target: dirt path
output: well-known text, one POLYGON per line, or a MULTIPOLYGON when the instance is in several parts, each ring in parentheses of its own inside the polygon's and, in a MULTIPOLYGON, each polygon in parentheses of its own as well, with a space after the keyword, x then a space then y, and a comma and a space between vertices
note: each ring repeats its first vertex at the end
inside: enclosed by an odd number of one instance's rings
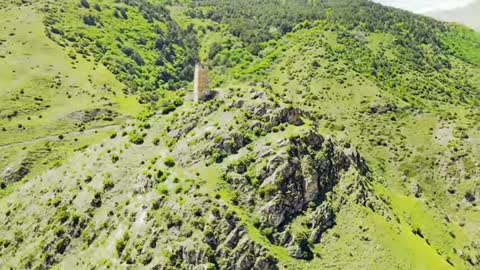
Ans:
POLYGON ((97 131, 111 129, 115 127, 119 127, 121 125, 117 124, 111 124, 113 125, 108 125, 86 129, 83 131, 77 131, 66 133, 51 135, 40 137, 34 138, 30 140, 26 141, 9 143, 1 145, 0 146, 0 150, 6 148, 14 146, 25 145, 38 142, 45 140, 49 140, 56 139, 58 140, 58 136, 61 135, 65 136, 76 135, 82 135, 89 134, 93 133, 97 131))

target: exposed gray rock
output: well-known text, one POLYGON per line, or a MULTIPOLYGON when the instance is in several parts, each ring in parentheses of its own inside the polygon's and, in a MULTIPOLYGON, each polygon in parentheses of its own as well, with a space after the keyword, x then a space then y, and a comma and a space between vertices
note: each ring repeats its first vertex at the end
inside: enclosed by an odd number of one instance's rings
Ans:
POLYGON ((243 107, 245 102, 243 101, 245 100, 240 100, 233 102, 231 106, 231 107, 235 108, 239 108, 243 107))
POLYGON ((312 231, 311 238, 314 243, 318 243, 321 239, 321 235, 328 229, 334 226, 335 222, 335 214, 332 207, 329 203, 325 203, 315 209, 314 213, 311 215, 312 223, 311 227, 312 231))
POLYGON ((244 135, 239 132, 231 132, 222 139, 216 144, 216 147, 220 149, 225 151, 230 154, 235 153, 241 148, 248 144, 250 142, 244 135))
POLYGON ((296 108, 280 108, 276 110, 275 110, 271 116, 270 115, 270 120, 274 125, 278 125, 282 123, 287 123, 298 126, 305 124, 301 117, 305 116, 305 112, 300 109, 296 108))
POLYGON ((110 120, 114 117, 118 116, 118 113, 114 111, 108 109, 104 109, 96 108, 95 109, 87 110, 76 111, 69 114, 68 117, 72 119, 76 120, 82 123, 87 123, 96 120, 104 119, 105 120, 110 120))
POLYGON ((193 248, 183 248, 182 251, 182 260, 186 263, 192 265, 200 265, 207 264, 208 262, 208 258, 207 251, 204 249, 195 248, 191 247, 193 248))
POLYGON ((366 164, 366 162, 365 160, 356 149, 351 155, 351 158, 354 163, 356 166, 360 171, 362 175, 366 175, 370 170, 366 164))
POLYGON ((30 173, 30 163, 26 162, 27 161, 22 161, 18 166, 14 167, 10 167, 6 169, 3 173, 3 179, 7 182, 17 182, 21 181, 24 177, 30 173))
POLYGON ((379 114, 385 114, 391 112, 396 112, 397 110, 397 106, 393 104, 385 104, 387 105, 382 105, 374 106, 370 107, 370 114, 374 114, 378 113, 379 114))
POLYGON ((280 153, 269 161, 267 168, 267 177, 263 182, 261 187, 265 188, 271 186, 275 186, 273 194, 266 194, 263 198, 269 202, 260 207, 260 211, 266 222, 275 227, 279 227, 285 221, 285 217, 295 215, 302 211, 309 203, 317 200, 324 196, 326 192, 330 191, 333 187, 340 179, 339 172, 348 169, 350 164, 347 157, 342 153, 337 153, 333 147, 331 142, 324 144, 325 140, 317 134, 310 132, 305 137, 291 138, 289 151, 280 153), (321 154, 317 153, 321 149, 321 154))
POLYGON ((268 104, 264 103, 263 103, 258 106, 254 107, 252 111, 253 114, 259 116, 264 116, 270 108, 268 104))
POLYGON ((253 95, 251 97, 252 99, 256 99, 265 97, 265 93, 263 92, 257 91, 251 94, 253 95))
POLYGON ((421 197, 422 191, 422 189, 417 183, 413 183, 411 187, 411 191, 414 195, 417 198, 421 197))
POLYGON ((227 237, 224 244, 227 247, 231 249, 237 246, 241 236, 245 233, 243 226, 242 226, 235 228, 227 237))
POLYGON ((309 156, 304 156, 304 157, 301 162, 301 165, 302 175, 304 175, 304 199, 309 202, 314 200, 317 196, 319 188, 319 179, 318 172, 314 169, 313 164, 312 158, 309 156))
MULTIPOLYGON (((262 226, 274 228, 274 233, 268 237, 273 244, 288 247, 291 256, 295 258, 311 259, 313 255, 305 242, 299 242, 292 237, 290 223, 297 215, 304 215, 307 208, 311 208, 308 215, 308 239, 314 243, 319 243, 324 232, 335 225, 335 211, 332 206, 332 193, 335 187, 343 180, 345 175, 349 175, 348 182, 340 187, 351 200, 374 209, 381 208, 375 203, 377 198, 370 199, 372 192, 368 185, 368 168, 365 161, 355 149, 344 152, 343 147, 337 147, 335 143, 321 136, 312 130, 304 134, 281 140, 276 145, 276 150, 270 155, 260 150, 255 153, 255 157, 241 162, 241 166, 237 165, 237 170, 231 170, 227 174, 228 181, 236 190, 241 191, 240 198, 244 203, 248 199, 260 219, 262 226), (242 171, 249 171, 249 167, 266 162, 266 166, 256 176, 261 184, 256 189, 246 178, 246 174, 237 172, 242 171), (252 200, 252 196, 246 196, 246 193, 256 193, 256 199, 252 200)), ((334 198, 340 206, 348 201, 342 194, 334 198)))
POLYGON ((264 270, 269 269, 273 270, 278 269, 277 264, 276 266, 276 261, 273 257, 269 256, 265 257, 258 257, 255 262, 253 269, 256 270, 264 270))
POLYGON ((306 239, 302 238, 303 239, 295 239, 295 244, 290 246, 288 249, 289 253, 290 256, 294 258, 299 259, 309 260, 313 259, 313 254, 310 248, 306 239))
POLYGON ((197 126, 195 121, 191 123, 186 123, 184 128, 176 130, 174 130, 169 133, 170 137, 172 137, 176 139, 178 139, 186 135, 187 134, 197 126))
MULTIPOLYGON (((268 202, 260 208, 260 212, 262 212, 262 221, 269 224, 273 225, 274 227, 278 227, 282 224, 285 219, 285 214, 287 211, 283 206, 283 205, 277 202, 274 198, 268 202)), ((277 196, 277 200, 280 200, 279 196, 278 198, 277 196)))

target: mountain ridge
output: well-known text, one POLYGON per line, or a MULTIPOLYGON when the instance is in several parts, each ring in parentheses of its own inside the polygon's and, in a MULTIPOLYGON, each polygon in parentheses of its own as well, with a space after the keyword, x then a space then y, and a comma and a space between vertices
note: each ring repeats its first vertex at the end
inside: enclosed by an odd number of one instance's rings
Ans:
POLYGON ((78 1, 16 1, 1 4, 0 59, 0 92, 6 96, 0 115, 0 182, 0 266, 27 269, 73 268, 206 269, 307 269, 328 268, 475 269, 480 262, 479 244, 480 148, 480 69, 479 36, 468 29, 364 1, 242 1, 230 6, 229 1, 82 0, 78 1), (199 103, 193 102, 191 68, 196 60, 208 65, 213 94, 199 103))

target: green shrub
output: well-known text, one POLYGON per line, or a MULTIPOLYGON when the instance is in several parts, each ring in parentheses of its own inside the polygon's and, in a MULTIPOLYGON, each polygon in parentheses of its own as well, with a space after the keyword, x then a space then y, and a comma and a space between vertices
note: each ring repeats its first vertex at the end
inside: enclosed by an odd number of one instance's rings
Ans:
POLYGON ((276 186, 269 184, 261 188, 260 187, 259 193, 260 197, 264 198, 272 196, 278 189, 276 186))
POLYGON ((129 133, 129 138, 130 142, 131 142, 137 145, 140 145, 144 143, 144 134, 142 134, 138 133, 136 130, 129 133))
POLYGON ((112 179, 111 178, 107 178, 103 180, 103 187, 104 191, 106 191, 112 189, 114 187, 114 183, 112 179))
POLYGON ((214 143, 216 143, 216 144, 220 142, 222 139, 222 137, 220 136, 218 136, 214 138, 214 143))
POLYGON ((90 7, 90 5, 87 0, 81 0, 80 2, 81 6, 87 9, 91 8, 90 7))
POLYGON ((71 240, 69 236, 65 236, 67 237, 63 238, 57 243, 56 248, 56 253, 61 254, 63 254, 68 246, 70 244, 71 240))
POLYGON ((91 202, 91 204, 92 206, 97 208, 101 206, 102 204, 101 195, 103 195, 99 192, 96 192, 94 195, 94 197, 91 202))
POLYGON ((125 239, 118 239, 115 245, 116 251, 118 256, 121 256, 122 253, 125 248, 126 244, 124 240, 125 239))
POLYGON ((161 188, 160 186, 159 193, 162 195, 168 195, 169 193, 168 187, 166 186, 162 186, 161 188))
POLYGON ((252 185, 255 187, 259 187, 261 185, 262 181, 256 177, 254 177, 251 181, 252 185))
POLYGON ((176 109, 176 106, 174 104, 170 103, 171 104, 168 104, 162 107, 161 111, 164 115, 168 114, 176 109))
POLYGON ((274 231, 272 227, 267 227, 262 229, 261 230, 261 234, 268 238, 270 238, 274 235, 273 234, 274 231))
POLYGON ((207 270, 213 270, 217 269, 217 267, 214 263, 210 262, 209 262, 206 267, 207 270))
POLYGON ((86 183, 90 183, 92 180, 93 179, 91 175, 87 175, 84 180, 86 183))
POLYGON ((255 228, 260 228, 261 224, 261 222, 259 218, 258 217, 254 217, 252 220, 252 224, 253 224, 255 228))
POLYGON ((86 25, 93 26, 97 25, 97 24, 99 21, 98 17, 95 16, 91 14, 89 14, 84 16, 83 15, 83 20, 86 25))
POLYGON ((455 138, 462 139, 468 139, 469 137, 467 133, 466 132, 466 128, 464 127, 458 126, 454 128, 453 135, 455 138))
POLYGON ((59 197, 57 197, 49 199, 48 204, 48 205, 52 205, 56 207, 58 207, 62 201, 63 200, 59 197))
POLYGON ((167 156, 164 160, 164 164, 169 167, 174 167, 175 165, 175 161, 173 157, 169 156, 167 156))

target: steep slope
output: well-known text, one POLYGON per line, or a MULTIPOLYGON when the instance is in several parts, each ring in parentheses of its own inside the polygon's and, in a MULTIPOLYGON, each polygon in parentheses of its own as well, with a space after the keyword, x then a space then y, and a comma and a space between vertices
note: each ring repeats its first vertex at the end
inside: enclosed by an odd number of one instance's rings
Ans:
POLYGON ((0 266, 24 269, 69 268, 202 269, 392 269, 477 269, 480 262, 480 214, 477 201, 480 194, 480 66, 479 37, 473 31, 364 1, 246 1, 83 0, 79 1, 16 1, 0 4, 5 24, 2 60, 9 69, 0 78, 6 87, 4 105, 20 112, 0 121, 6 127, 0 140, 0 266), (199 58, 209 65, 213 91, 202 103, 191 102, 191 64, 199 58), (63 84, 26 88, 25 93, 48 97, 53 105, 31 112, 19 82, 34 84, 36 76, 53 76, 60 71, 72 89, 63 84), (39 115, 48 115, 24 130, 12 128, 39 115), (38 62, 38 67, 27 73, 25 62, 38 62), (20 21, 30 22, 38 31, 29 32, 29 24, 18 26, 20 21), (78 82, 83 82, 85 90, 76 92, 78 82), (9 73, 18 69, 21 77, 9 73))
POLYGON ((43 22, 44 14, 41 10, 41 3, 25 4, 4 3, 0 11, 2 24, 0 35, 0 92, 3 98, 0 102, 0 163, 1 193, 10 193, 27 176, 44 170, 59 163, 75 149, 109 136, 111 130, 142 110, 135 97, 125 96, 121 91, 125 86, 117 80, 104 66, 87 61, 79 55, 72 54, 47 38, 43 22))
POLYGON ((190 81, 193 74, 193 66, 198 57, 195 32, 190 29, 182 29, 171 19, 167 10, 162 6, 152 4, 148 1, 142 0, 128 0, 120 1, 107 0, 103 1, 68 1, 59 1, 47 4, 45 8, 47 12, 46 23, 49 37, 65 47, 69 47, 77 52, 105 65, 117 78, 128 86, 127 92, 140 94, 142 102, 157 101, 159 97, 155 90, 177 89, 185 86, 186 81, 190 81))
MULTIPOLYGON (((304 23, 297 26, 297 30, 278 41, 270 41, 264 44, 263 58, 240 68, 244 75, 239 77, 239 69, 232 68, 232 78, 262 80, 277 98, 301 107, 317 116, 322 132, 335 135, 358 147, 369 162, 371 169, 384 179, 392 199, 403 193, 420 199, 402 198, 403 203, 395 203, 397 213, 406 213, 407 220, 419 209, 429 218, 408 222, 414 232, 419 227, 430 244, 435 237, 436 246, 441 246, 446 257, 456 257, 447 247, 456 246, 454 253, 460 254, 467 267, 472 267, 477 261, 475 252, 465 255, 463 247, 470 252, 476 249, 478 234, 474 228, 478 226, 478 211, 473 194, 477 194, 479 177, 478 132, 478 57, 478 35, 449 26, 447 33, 436 32, 435 27, 423 43, 416 38, 415 30, 411 29, 408 36, 398 35, 396 31, 384 33, 372 33, 365 29, 349 29, 348 23, 343 29, 341 21, 331 25, 327 20, 315 23, 304 23), (439 223, 443 223, 447 226, 440 230, 439 223), (431 55, 432 50, 437 52, 435 56, 431 55)), ((255 17, 261 8, 252 6, 249 11, 236 16, 255 17)), ((421 35, 429 32, 428 27, 420 27, 421 35)), ((216 19, 212 24, 226 20, 216 19)), ((401 20, 393 13, 392 18, 401 20)), ((200 16, 195 15, 193 22, 200 16)), ((348 230, 342 233, 348 235, 348 230)))
MULTIPOLYGON (((207 121, 208 125, 196 125, 187 132, 174 115, 150 118, 152 123, 167 122, 168 126, 154 126, 146 130, 146 122, 123 129, 131 134, 137 131, 152 134, 171 133, 173 141, 157 142, 148 134, 143 144, 134 144, 131 136, 113 138, 78 152, 66 164, 31 179, 28 184, 16 190, 4 203, 6 210, 2 231, 8 231, 1 243, 6 265, 15 265, 27 268, 58 264, 62 268, 79 267, 133 265, 149 267, 165 265, 177 268, 202 267, 274 269, 282 265, 291 268, 319 265, 320 253, 314 253, 314 249, 320 246, 325 232, 337 223, 337 215, 342 216, 341 212, 375 214, 380 219, 394 220, 391 211, 374 190, 368 168, 359 154, 351 148, 347 149, 313 131, 304 121, 311 121, 301 110, 273 106, 264 93, 256 91, 241 99, 232 97, 233 91, 217 100, 195 107, 195 111, 178 109, 178 115, 190 123, 193 116, 198 124, 207 121), (243 124, 233 125, 229 121, 215 122, 227 118, 237 119, 243 124), (219 104, 223 102, 235 109, 224 111, 219 104), (316 258, 310 262, 294 262, 293 258, 310 260, 316 258), (264 96, 252 102, 250 96, 264 96), (246 133, 254 125, 256 132, 246 133), (14 231, 6 228, 16 223, 14 231), (35 223, 35 230, 27 229, 35 223), (48 181, 62 177, 61 181, 48 181), (189 145, 188 154, 184 152, 189 145)), ((427 250, 418 251, 418 256, 433 256, 430 262, 444 268, 448 265, 439 256, 427 250)), ((390 260, 375 265, 389 265, 390 260)), ((365 238, 370 238, 364 229, 365 238)))
MULTIPOLYGON (((186 267, 190 264, 197 265, 210 263, 225 268, 235 265, 242 269, 257 263, 259 268, 273 268, 277 262, 262 245, 252 241, 245 226, 251 224, 242 218, 243 208, 230 201, 233 193, 227 192, 230 188, 221 186, 223 181, 210 175, 206 180, 212 184, 202 184, 202 178, 193 172, 207 169, 197 168, 203 159, 195 160, 195 167, 179 165, 175 167, 174 159, 168 157, 168 148, 162 143, 155 145, 148 136, 145 143, 139 145, 127 143, 133 139, 127 136, 110 139, 102 144, 84 149, 72 157, 73 163, 67 163, 30 180, 28 184, 18 189, 4 202, 6 210, 3 226, 17 225, 14 231, 3 228, 7 233, 2 241, 2 254, 7 255, 4 264, 35 268, 41 265, 52 265, 57 263, 68 268, 77 265, 84 267, 101 264, 117 266, 123 264, 155 265, 159 263, 186 267), (21 223, 27 216, 37 228, 31 232, 28 228, 32 223, 21 223), (64 180, 52 182, 47 179, 55 179, 62 175, 64 180), (107 261, 106 257, 116 257, 115 252, 121 258, 107 261), (234 254, 241 257, 240 261, 231 258, 234 254), (19 202, 18 196, 26 198, 19 202), (31 184, 35 186, 35 190, 30 189, 31 184), (215 197, 212 192, 219 192, 215 197)), ((198 132, 194 129, 184 136, 178 137, 177 143, 168 143, 171 149, 198 138, 208 138, 203 132, 209 126, 198 126, 198 132), (184 141, 184 137, 195 133, 196 137, 184 141)), ((196 108, 205 111, 200 120, 210 117, 220 117, 221 112, 216 102, 208 104, 214 108, 196 108)), ((320 147, 324 139, 311 133, 305 138, 313 138, 312 147, 320 147)), ((212 149, 204 144, 198 148, 207 160, 214 156, 206 150, 212 149)), ((346 156, 332 157, 328 159, 343 162, 342 167, 348 167, 346 156)), ((165 126, 149 128, 148 133, 161 134, 165 126)), ((175 117, 153 117, 154 122, 173 121, 175 117)), ((239 143, 231 150, 227 150, 225 155, 241 149, 247 145, 239 143)), ((224 127, 217 126, 216 130, 208 133, 214 136, 227 128, 226 122, 224 127)), ((308 200, 326 192, 313 189, 308 200)), ((286 145, 292 144, 291 152, 296 150, 297 139, 291 139, 286 145)), ((228 145, 221 138, 217 144, 219 150, 228 145)), ((329 189, 339 180, 339 176, 332 176, 329 189)), ((333 166, 326 163, 323 169, 336 170, 333 166)), ((308 201, 304 201, 295 212, 308 205, 308 201)), ((284 120, 280 117, 272 126, 277 126, 284 120)), ((259 122, 252 119, 245 126, 259 122)), ((238 115, 242 117, 245 111, 239 110, 238 115)), ((221 165, 212 169, 222 171, 221 165)), ((240 134, 235 129, 230 134, 240 134)), ((135 132, 129 127, 125 131, 135 132)), ((146 125, 139 123, 139 128, 146 125)), ((170 132, 177 132, 173 127, 170 132)), ((187 111, 182 114, 193 114, 187 111)))
POLYGON ((13 6, 2 10, 1 63, 2 95, 9 98, 2 99, 0 120, 3 128, 1 135, 3 143, 8 143, 28 140, 34 138, 54 134, 58 135, 66 131, 78 130, 79 123, 85 128, 112 124, 113 120, 124 114, 133 114, 138 112, 138 105, 133 97, 125 97, 120 91, 124 86, 115 79, 103 66, 91 63, 82 58, 75 55, 69 56, 67 52, 46 37, 42 20, 43 16, 36 7, 27 6, 17 7, 13 6))

